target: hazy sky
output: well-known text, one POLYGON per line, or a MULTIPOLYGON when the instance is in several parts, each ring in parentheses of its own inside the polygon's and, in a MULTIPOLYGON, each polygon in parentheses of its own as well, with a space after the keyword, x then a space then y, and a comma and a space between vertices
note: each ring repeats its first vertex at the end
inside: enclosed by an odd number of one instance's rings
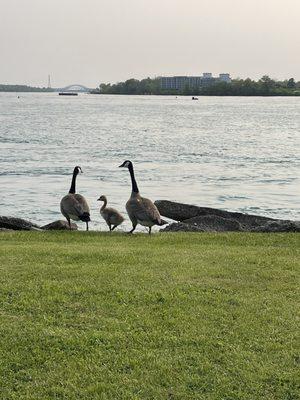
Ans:
POLYGON ((58 87, 73 83, 80 83, 94 88, 101 82, 114 82, 134 77, 139 78, 163 75, 198 75, 204 72, 229 72, 234 77, 245 77, 258 78, 266 74, 278 79, 293 77, 300 81, 300 0, 0 0, 0 83, 22 83, 41 86, 47 85, 47 75, 51 74, 52 86, 58 87))

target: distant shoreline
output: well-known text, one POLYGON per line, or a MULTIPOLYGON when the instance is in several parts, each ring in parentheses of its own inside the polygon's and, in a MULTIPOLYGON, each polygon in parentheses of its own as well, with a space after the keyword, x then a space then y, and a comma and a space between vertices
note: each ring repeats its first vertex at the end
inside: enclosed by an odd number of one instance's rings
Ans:
POLYGON ((39 93, 44 92, 48 93, 51 92, 55 92, 55 90, 51 88, 29 87, 31 86, 21 85, 4 85, 0 84, 0 93, 5 93, 3 92, 10 93, 24 93, 28 92, 32 93, 33 92, 37 92, 39 93))
MULTIPOLYGON (((250 94, 245 95, 241 94, 237 95, 233 94, 198 94, 195 96, 202 97, 300 97, 300 91, 299 93, 293 94, 265 94, 257 95, 259 94, 248 95, 250 94)), ((168 93, 154 94, 137 94, 131 93, 133 94, 115 93, 90 93, 88 94, 95 95, 107 95, 112 96, 116 95, 121 96, 163 96, 168 97, 166 96, 179 97, 192 97, 192 95, 188 94, 173 94, 168 93)))
POLYGON ((265 75, 257 81, 251 80, 250 78, 244 79, 231 79, 230 81, 214 80, 203 80, 198 81, 194 79, 189 79, 189 77, 177 77, 167 78, 162 77, 152 78, 148 78, 140 80, 134 79, 129 79, 124 82, 101 84, 95 90, 91 90, 92 93, 99 94, 129 94, 142 95, 146 94, 151 95, 196 96, 260 96, 264 97, 275 96, 300 96, 300 81, 296 82, 294 78, 290 78, 282 81, 272 79, 267 75, 265 75), (171 80, 167 82, 170 87, 166 87, 166 78, 171 80))
MULTIPOLYGON (((195 96, 202 97, 300 97, 300 93, 296 93, 292 94, 288 93, 289 94, 252 94, 254 95, 248 94, 208 94, 198 94, 195 96)), ((91 92, 89 93, 83 93, 90 95, 104 95, 115 96, 113 95, 122 96, 149 96, 182 97, 193 97, 189 94, 179 94, 169 93, 151 94, 121 93, 111 93, 91 92)), ((0 90, 0 93, 13 93, 17 94, 22 93, 53 93, 60 94, 55 90, 44 90, 39 90, 0 90)))
POLYGON ((25 85, 16 85, 0 84, 0 92, 14 92, 18 93, 25 92, 48 92, 69 91, 69 88, 80 93, 82 87, 86 93, 94 94, 127 95, 155 95, 178 96, 215 96, 226 97, 230 96, 239 97, 295 97, 300 96, 300 81, 297 81, 293 78, 286 79, 281 81, 272 79, 268 75, 264 75, 260 79, 256 81, 249 78, 245 79, 230 79, 230 81, 214 80, 203 80, 199 83, 187 80, 182 83, 178 81, 181 77, 173 77, 175 80, 174 86, 166 87, 164 77, 148 78, 140 80, 132 78, 122 82, 112 83, 101 83, 97 88, 90 88, 80 85, 69 85, 62 89, 46 87, 33 87, 25 85))

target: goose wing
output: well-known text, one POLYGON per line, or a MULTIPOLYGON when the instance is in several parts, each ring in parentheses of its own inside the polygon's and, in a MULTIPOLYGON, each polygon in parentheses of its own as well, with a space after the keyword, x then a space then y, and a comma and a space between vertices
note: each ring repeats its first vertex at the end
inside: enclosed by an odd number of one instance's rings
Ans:
POLYGON ((137 220, 142 221, 147 221, 152 222, 159 225, 161 222, 161 218, 159 212, 157 208, 151 200, 143 197, 139 197, 132 201, 130 203, 131 212, 137 220))
POLYGON ((74 194, 74 196, 77 202, 76 204, 78 204, 75 206, 81 209, 82 209, 82 213, 89 213, 90 211, 88 204, 86 200, 83 195, 78 194, 74 194))
POLYGON ((68 216, 75 216, 79 217, 85 213, 85 212, 89 213, 89 208, 87 203, 83 196, 82 196, 78 194, 69 194, 65 196, 64 196, 62 200, 60 205, 62 214, 67 217, 68 216))

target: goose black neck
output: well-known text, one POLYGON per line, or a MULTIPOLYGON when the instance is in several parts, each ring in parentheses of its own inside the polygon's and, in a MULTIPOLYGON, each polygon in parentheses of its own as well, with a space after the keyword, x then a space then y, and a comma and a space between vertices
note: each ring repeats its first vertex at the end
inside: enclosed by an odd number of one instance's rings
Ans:
POLYGON ((137 193, 139 193, 139 190, 135 179, 133 166, 131 163, 128 168, 131 176, 132 188, 132 192, 137 193))
POLYGON ((75 169, 74 168, 73 175, 71 185, 69 192, 71 194, 75 194, 76 192, 76 178, 78 174, 78 171, 75 169))

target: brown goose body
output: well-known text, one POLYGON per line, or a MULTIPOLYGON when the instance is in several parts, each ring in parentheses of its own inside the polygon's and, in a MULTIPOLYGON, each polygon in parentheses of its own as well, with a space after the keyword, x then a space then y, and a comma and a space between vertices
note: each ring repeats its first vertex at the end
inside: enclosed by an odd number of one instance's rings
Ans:
POLYGON ((135 193, 133 192, 130 197, 126 204, 126 209, 130 219, 134 223, 142 225, 150 228, 154 225, 162 225, 162 221, 161 217, 157 208, 151 200, 147 198, 142 197, 139 193, 135 193))
POLYGON ((110 207, 107 207, 107 200, 106 196, 102 196, 97 200, 104 201, 104 203, 100 210, 100 214, 102 217, 106 222, 108 226, 110 231, 114 230, 116 227, 123 223, 124 219, 124 218, 120 212, 114 208, 110 207))
POLYGON ((68 218, 75 221, 79 221, 80 220, 85 221, 84 213, 85 214, 89 214, 90 212, 89 207, 86 200, 82 195, 78 194, 68 194, 62 198, 60 206, 61 208, 61 212, 68 220, 68 218))
POLYGON ((82 195, 75 193, 76 178, 79 172, 80 167, 75 167, 73 173, 72 181, 70 190, 68 194, 63 197, 60 203, 60 207, 62 215, 66 218, 68 222, 71 230, 70 220, 78 221, 80 220, 86 222, 86 230, 88 230, 88 223, 90 220, 90 212, 88 204, 86 200, 82 195))
POLYGON ((134 173, 133 166, 131 161, 127 160, 119 167, 127 167, 130 173, 132 185, 132 192, 130 197, 126 204, 126 209, 129 217, 132 223, 133 228, 130 232, 132 234, 138 224, 149 228, 149 234, 151 234, 151 230, 152 226, 156 225, 160 226, 168 223, 162 219, 159 212, 157 208, 151 200, 147 198, 142 197, 139 192, 135 178, 134 173))

